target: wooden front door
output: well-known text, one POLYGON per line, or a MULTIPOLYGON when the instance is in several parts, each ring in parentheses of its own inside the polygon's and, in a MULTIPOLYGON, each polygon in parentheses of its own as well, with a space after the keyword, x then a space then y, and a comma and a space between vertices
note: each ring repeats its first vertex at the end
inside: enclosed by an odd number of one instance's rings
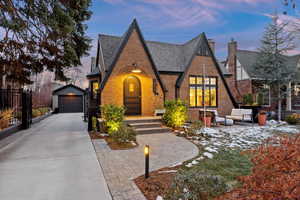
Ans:
POLYGON ((126 109, 125 115, 140 115, 141 113, 141 86, 140 82, 138 78, 134 76, 128 76, 124 81, 124 105, 126 109))

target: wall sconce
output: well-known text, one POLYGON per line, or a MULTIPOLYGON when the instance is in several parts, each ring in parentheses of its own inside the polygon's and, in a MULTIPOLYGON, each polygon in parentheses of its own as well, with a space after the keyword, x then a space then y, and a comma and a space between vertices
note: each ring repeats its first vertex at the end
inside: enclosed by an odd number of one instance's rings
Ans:
POLYGON ((133 63, 132 66, 135 68, 130 72, 135 73, 141 73, 142 71, 141 70, 137 68, 137 63, 133 63))

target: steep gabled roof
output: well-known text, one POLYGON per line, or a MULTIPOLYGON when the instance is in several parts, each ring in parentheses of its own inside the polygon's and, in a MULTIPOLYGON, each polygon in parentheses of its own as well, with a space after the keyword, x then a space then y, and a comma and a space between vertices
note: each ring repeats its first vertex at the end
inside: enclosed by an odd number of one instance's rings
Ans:
MULTIPOLYGON (((146 44, 156 66, 158 71, 180 72, 184 71, 187 64, 193 54, 193 52, 201 36, 198 36, 193 39, 189 41, 184 44, 174 44, 161 42, 151 41, 145 41, 146 44)), ((101 43, 101 47, 103 52, 103 56, 105 67, 107 70, 113 61, 116 50, 122 39, 122 37, 99 34, 99 43, 101 43)))
POLYGON ((176 83, 176 87, 180 87, 190 67, 193 60, 197 54, 202 55, 206 55, 206 52, 208 52, 208 57, 209 55, 212 59, 215 65, 227 92, 234 106, 237 106, 237 104, 228 86, 224 76, 217 60, 212 50, 211 49, 207 39, 205 33, 202 33, 200 36, 200 40, 199 40, 197 45, 192 55, 184 72, 179 78, 176 83))
MULTIPOLYGON (((157 68, 150 52, 147 46, 143 36, 136 20, 135 18, 126 33, 117 42, 117 39, 115 38, 114 42, 111 48, 115 47, 115 49, 111 49, 111 51, 107 53, 107 54, 103 52, 103 58, 105 54, 106 60, 107 61, 103 60, 107 68, 107 72, 100 86, 100 90, 103 90, 104 87, 116 64, 116 63, 129 39, 134 30, 136 30, 138 35, 139 35, 141 42, 148 57, 150 61, 151 65, 151 66, 158 81, 163 91, 167 91, 162 81, 161 80, 157 70, 157 68)), ((104 52, 104 48, 101 43, 102 49, 104 52)))

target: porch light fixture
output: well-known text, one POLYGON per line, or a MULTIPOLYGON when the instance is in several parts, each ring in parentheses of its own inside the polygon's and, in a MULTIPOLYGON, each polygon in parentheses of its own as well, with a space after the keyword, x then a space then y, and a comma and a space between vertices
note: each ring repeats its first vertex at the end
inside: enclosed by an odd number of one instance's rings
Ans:
POLYGON ((150 149, 149 145, 146 145, 144 148, 145 162, 145 179, 149 178, 149 149, 150 149))
POLYGON ((142 71, 141 70, 137 68, 137 63, 133 63, 132 66, 135 68, 130 72, 135 73, 141 73, 142 71))

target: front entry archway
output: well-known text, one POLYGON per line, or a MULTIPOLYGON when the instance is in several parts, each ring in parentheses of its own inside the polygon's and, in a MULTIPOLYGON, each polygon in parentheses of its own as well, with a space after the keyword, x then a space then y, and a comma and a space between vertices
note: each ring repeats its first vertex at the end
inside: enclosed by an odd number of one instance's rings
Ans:
POLYGON ((124 81, 124 105, 126 109, 125 115, 141 115, 141 87, 140 80, 135 76, 128 76, 124 81))

